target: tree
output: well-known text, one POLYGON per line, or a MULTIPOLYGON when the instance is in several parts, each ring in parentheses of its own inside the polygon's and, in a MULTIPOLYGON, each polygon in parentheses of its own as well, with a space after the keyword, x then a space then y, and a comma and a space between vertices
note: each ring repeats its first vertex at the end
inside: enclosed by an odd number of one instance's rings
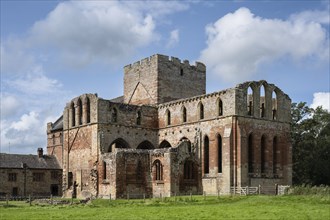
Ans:
POLYGON ((330 113, 319 106, 315 109, 307 107, 305 102, 297 103, 293 103, 291 108, 292 120, 292 135, 293 157, 293 184, 304 184, 319 185, 323 184, 330 185, 330 113))

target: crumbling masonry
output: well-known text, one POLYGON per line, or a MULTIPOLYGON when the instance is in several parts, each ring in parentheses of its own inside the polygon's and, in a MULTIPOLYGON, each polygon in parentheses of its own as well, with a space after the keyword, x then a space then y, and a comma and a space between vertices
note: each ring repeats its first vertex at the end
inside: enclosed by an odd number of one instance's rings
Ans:
POLYGON ((61 117, 54 123, 48 123, 48 154, 56 156, 63 168, 63 192, 65 196, 90 197, 90 196, 107 197, 111 194, 112 198, 140 197, 144 195, 148 197, 171 196, 184 193, 228 194, 232 186, 272 186, 276 184, 291 185, 292 171, 290 133, 290 98, 277 87, 264 81, 242 83, 233 88, 205 95, 206 79, 206 66, 198 61, 193 65, 175 58, 157 54, 130 65, 124 66, 124 96, 110 100, 105 100, 94 94, 84 94, 68 102, 61 117))

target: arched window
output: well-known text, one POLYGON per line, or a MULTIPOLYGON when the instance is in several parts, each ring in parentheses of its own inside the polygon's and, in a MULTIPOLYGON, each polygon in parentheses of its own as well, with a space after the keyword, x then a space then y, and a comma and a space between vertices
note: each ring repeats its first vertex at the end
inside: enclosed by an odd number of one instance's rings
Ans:
POLYGON ((111 151, 115 148, 130 148, 129 144, 123 139, 121 138, 117 138, 119 139, 114 140, 105 150, 106 153, 111 152, 113 152, 111 151))
POLYGON ((86 123, 90 123, 90 101, 88 97, 86 97, 86 123))
POLYGON ((136 117, 136 123, 137 125, 141 125, 141 111, 138 111, 136 117))
POLYGON ((264 134, 261 138, 261 173, 265 173, 266 171, 266 138, 264 134))
POLYGON ((249 85, 247 92, 247 112, 249 116, 252 116, 253 114, 253 96, 254 96, 252 87, 250 86, 249 85))
POLYGON ((185 106, 183 106, 182 109, 182 121, 183 123, 187 122, 187 114, 185 106))
POLYGON ((253 140, 253 136, 251 133, 248 138, 248 173, 254 173, 254 166, 253 168, 254 161, 254 157, 253 140))
POLYGON ((167 125, 171 125, 171 113, 167 108, 166 113, 166 123, 167 125))
POLYGON ((152 143, 146 140, 142 142, 138 145, 137 149, 154 149, 154 147, 152 143))
POLYGON ((218 152, 218 173, 222 173, 222 140, 221 135, 218 134, 217 136, 218 152))
POLYGON ((103 161, 103 178, 104 180, 107 179, 107 171, 106 173, 107 169, 106 162, 103 161))
POLYGON ((263 118, 265 117, 265 101, 266 103, 265 88, 263 84, 260 88, 260 117, 263 118))
POLYGON ((275 120, 277 119, 277 95, 275 91, 273 91, 272 94, 272 119, 275 120))
POLYGON ((116 108, 112 108, 111 113, 111 122, 116 123, 117 121, 117 109, 116 108))
POLYGON ((199 119, 204 119, 204 106, 200 101, 199 106, 199 119))
POLYGON ((75 115, 75 109, 74 102, 72 102, 71 105, 70 110, 71 108, 71 124, 73 128, 75 125, 75 117, 76 113, 75 115))
POLYGON ((163 167, 160 161, 161 160, 155 160, 153 164, 154 164, 153 167, 154 173, 153 171, 154 175, 154 180, 158 181, 163 180, 163 167))
POLYGON ((223 114, 223 103, 221 99, 218 99, 218 106, 217 104, 218 110, 218 116, 222 116, 223 114))
POLYGON ((195 179, 194 169, 194 165, 193 161, 189 160, 186 160, 184 164, 184 179, 187 180, 191 180, 195 179))
POLYGON ((204 174, 208 174, 209 172, 209 140, 208 136, 205 136, 204 139, 204 174))
POLYGON ((82 109, 82 103, 80 98, 79 98, 77 103, 78 109, 78 113, 77 111, 78 115, 78 125, 81 125, 82 123, 82 114, 83 116, 82 109))
POLYGON ((160 143, 159 148, 171 148, 171 145, 168 141, 164 140, 160 143))

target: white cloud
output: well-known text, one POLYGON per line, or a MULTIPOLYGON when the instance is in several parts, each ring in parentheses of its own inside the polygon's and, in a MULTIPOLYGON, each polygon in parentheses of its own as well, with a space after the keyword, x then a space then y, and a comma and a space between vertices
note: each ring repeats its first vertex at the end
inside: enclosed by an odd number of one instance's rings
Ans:
POLYGON ((307 23, 310 22, 315 22, 323 24, 329 24, 330 22, 330 15, 328 10, 322 11, 317 10, 313 11, 305 11, 300 13, 294 14, 290 16, 290 20, 297 22, 307 23))
POLYGON ((172 47, 179 42, 179 30, 177 29, 173 30, 170 33, 170 37, 168 42, 166 46, 167 48, 171 48, 172 47))
POLYGON ((218 75, 228 81, 241 81, 249 78, 256 73, 261 64, 267 62, 271 62, 282 57, 287 56, 295 60, 302 60, 309 57, 315 57, 326 62, 329 58, 329 44, 325 29, 316 21, 310 22, 308 21, 317 15, 315 11, 312 17, 303 14, 292 16, 289 20, 269 19, 258 17, 251 13, 249 9, 245 8, 241 8, 233 13, 229 13, 218 20, 214 23, 207 25, 206 32, 208 38, 207 42, 207 46, 201 53, 200 59, 207 65, 211 73, 218 75), (301 22, 304 16, 304 22, 301 22))
POLYGON ((29 114, 25 114, 21 117, 19 121, 15 122, 14 121, 10 127, 10 128, 14 129, 18 131, 24 131, 35 128, 38 124, 39 120, 38 119, 38 114, 35 112, 30 112, 29 114))
POLYGON ((330 113, 330 93, 328 92, 318 92, 313 94, 313 102, 310 106, 310 107, 315 109, 316 107, 321 106, 323 107, 321 108, 328 110, 330 113))
POLYGON ((0 113, 1 111, 1 117, 8 117, 12 115, 15 115, 17 111, 19 106, 20 106, 19 100, 13 95, 3 94, 1 94, 1 102, 0 104, 1 108, 0 113))

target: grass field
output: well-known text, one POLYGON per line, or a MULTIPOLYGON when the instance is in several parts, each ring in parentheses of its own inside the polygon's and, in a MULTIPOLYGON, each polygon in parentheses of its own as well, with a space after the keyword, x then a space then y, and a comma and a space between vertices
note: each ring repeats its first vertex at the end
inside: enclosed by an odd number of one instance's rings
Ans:
POLYGON ((205 197, 200 196, 171 198, 146 200, 121 200, 111 201, 98 199, 86 204, 58 205, 40 204, 33 202, 31 206, 25 202, 18 202, 10 201, 8 207, 5 202, 0 202, 0 220, 29 219, 113 219, 212 219, 311 219, 319 219, 330 220, 330 196, 308 196, 304 195, 296 196, 291 195, 289 196, 243 196, 205 197))

